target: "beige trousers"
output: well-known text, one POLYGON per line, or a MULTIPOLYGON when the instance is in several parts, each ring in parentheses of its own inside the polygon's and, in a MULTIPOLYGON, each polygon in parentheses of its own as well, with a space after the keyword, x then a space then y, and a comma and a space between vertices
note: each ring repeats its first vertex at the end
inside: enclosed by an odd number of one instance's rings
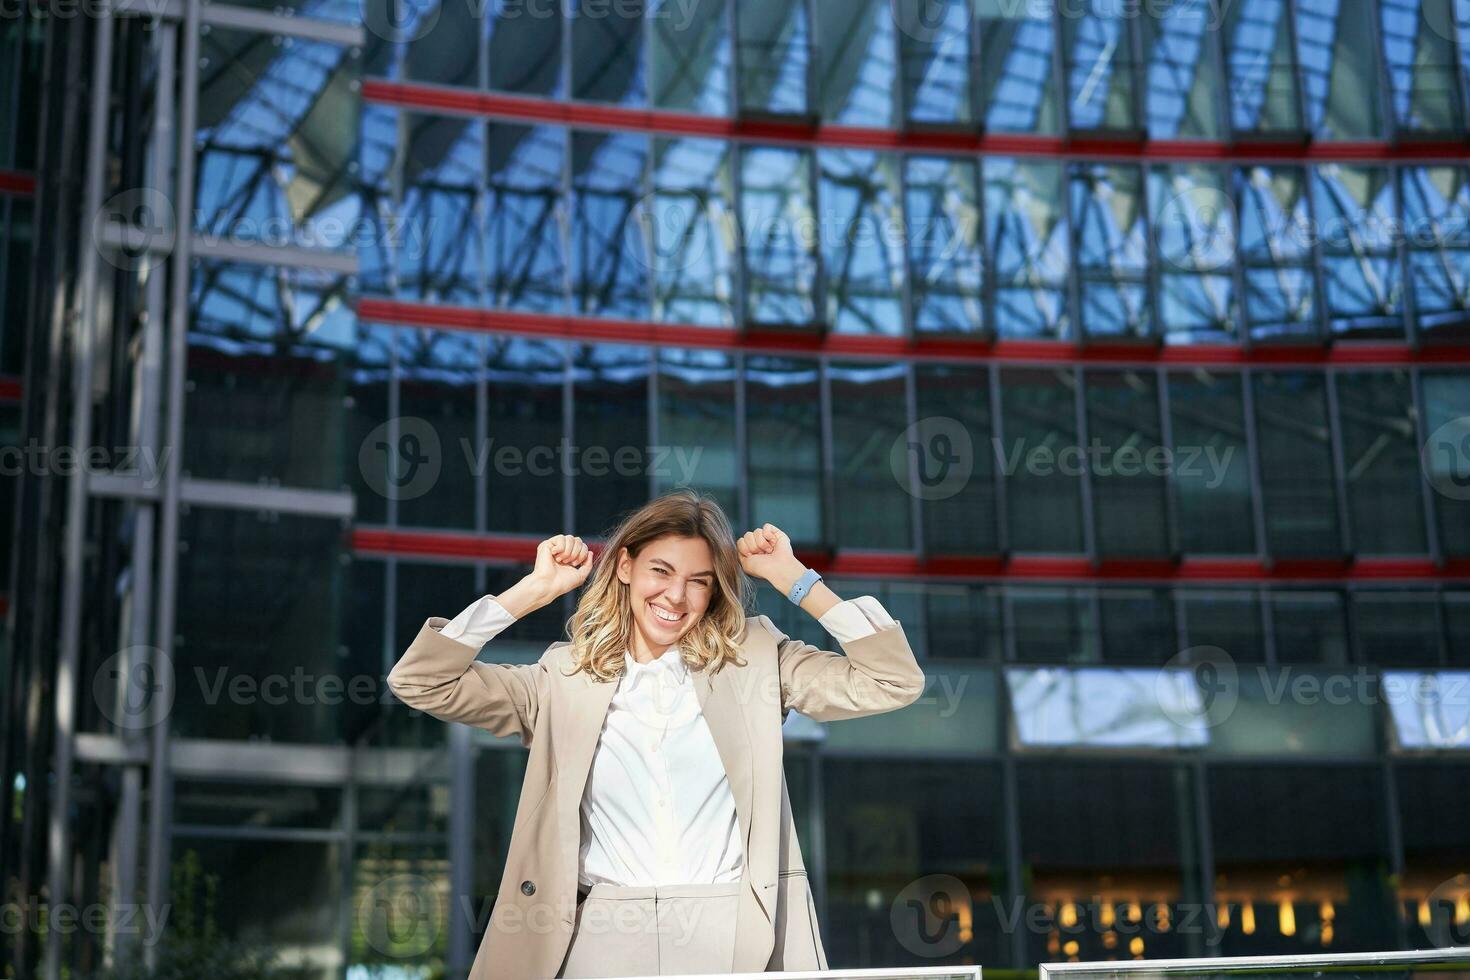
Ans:
POLYGON ((642 886, 616 886, 596 882, 577 908, 570 945, 559 978, 626 977, 733 972, 735 922, 743 882, 642 886))

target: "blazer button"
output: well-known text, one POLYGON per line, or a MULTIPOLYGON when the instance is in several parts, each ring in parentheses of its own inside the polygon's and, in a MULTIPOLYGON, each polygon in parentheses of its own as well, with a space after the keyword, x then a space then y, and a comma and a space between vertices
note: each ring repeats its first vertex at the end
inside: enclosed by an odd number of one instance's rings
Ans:
POLYGON ((520 888, 523 894, 529 896, 534 894, 536 890, 534 882, 527 880, 521 883, 520 888))

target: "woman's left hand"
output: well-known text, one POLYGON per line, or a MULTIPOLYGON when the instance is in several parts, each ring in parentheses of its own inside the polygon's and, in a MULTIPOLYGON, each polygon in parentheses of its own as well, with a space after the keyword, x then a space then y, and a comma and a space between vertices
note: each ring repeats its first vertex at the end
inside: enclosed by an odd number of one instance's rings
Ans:
POLYGON ((805 570, 805 566, 795 558, 789 536, 772 524, 766 523, 762 527, 746 532, 736 543, 742 567, 747 574, 767 581, 780 590, 787 590, 805 570))

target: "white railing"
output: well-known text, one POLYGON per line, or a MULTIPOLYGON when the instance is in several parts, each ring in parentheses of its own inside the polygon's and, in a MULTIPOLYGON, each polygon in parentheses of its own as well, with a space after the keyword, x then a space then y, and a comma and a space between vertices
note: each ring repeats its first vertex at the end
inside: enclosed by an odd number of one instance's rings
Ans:
MULTIPOLYGON (((981 966, 944 966, 875 968, 721 974, 722 980, 981 980, 981 966)), ((627 980, 710 980, 710 974, 631 978, 627 980)))
MULTIPOLYGON (((1382 975, 1385 968, 1406 973, 1449 974, 1470 980, 1470 947, 1451 947, 1434 949, 1388 952, 1307 954, 1141 960, 1044 963, 1039 965, 1039 980, 1143 980, 1156 977, 1208 977, 1214 980, 1231 973, 1266 975, 1301 973, 1316 977, 1329 973, 1351 976, 1358 971, 1382 975)), ((981 980, 981 966, 930 966, 723 974, 724 980, 981 980)), ((632 978, 628 980, 708 980, 709 974, 632 978)))
POLYGON ((1352 975, 1356 970, 1381 974, 1384 967, 1410 972, 1439 973, 1453 971, 1460 976, 1470 978, 1470 947, 1447 947, 1433 949, 1387 952, 1308 954, 1052 963, 1039 964, 1040 980, 1140 980, 1144 978, 1202 976, 1217 978, 1230 973, 1274 974, 1297 973, 1316 975, 1327 973, 1352 975))

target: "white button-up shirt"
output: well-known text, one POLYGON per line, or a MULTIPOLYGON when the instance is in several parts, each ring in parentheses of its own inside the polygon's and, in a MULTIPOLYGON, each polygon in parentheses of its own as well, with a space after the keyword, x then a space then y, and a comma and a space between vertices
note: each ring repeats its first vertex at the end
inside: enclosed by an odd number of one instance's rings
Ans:
MULTIPOLYGON (((624 651, 625 673, 619 678, 591 764, 580 808, 581 834, 579 884, 650 885, 739 881, 745 859, 737 814, 724 766, 699 706, 691 675, 676 644, 648 663, 640 664, 624 651)), ((842 644, 869 634, 894 621, 873 596, 841 601, 818 620, 842 644)), ((477 648, 515 621, 513 616, 490 595, 477 600, 442 628, 443 635, 477 648)))

